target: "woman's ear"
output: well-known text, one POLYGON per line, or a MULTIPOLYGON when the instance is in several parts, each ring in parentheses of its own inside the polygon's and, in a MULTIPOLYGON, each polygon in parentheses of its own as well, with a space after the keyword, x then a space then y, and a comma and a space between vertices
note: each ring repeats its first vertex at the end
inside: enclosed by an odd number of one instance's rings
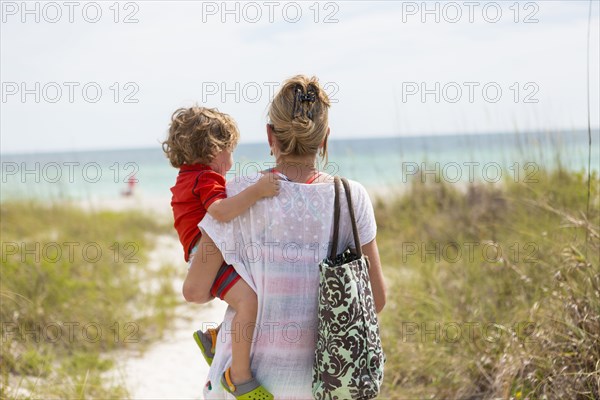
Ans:
POLYGON ((327 145, 328 139, 330 132, 330 128, 328 127, 326 134, 323 140, 319 146, 319 155, 326 164, 328 159, 327 150, 327 145))
POLYGON ((272 127, 271 123, 266 125, 267 135, 269 147, 272 147, 273 145, 273 134, 272 127))
POLYGON ((330 133, 330 129, 328 126, 327 132, 320 146, 321 148, 325 148, 326 150, 328 138, 330 133))

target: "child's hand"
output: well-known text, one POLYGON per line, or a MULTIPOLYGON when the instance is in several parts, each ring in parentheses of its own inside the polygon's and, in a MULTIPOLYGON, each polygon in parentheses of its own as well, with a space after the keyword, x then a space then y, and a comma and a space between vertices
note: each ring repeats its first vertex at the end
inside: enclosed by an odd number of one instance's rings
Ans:
POLYGON ((280 186, 280 178, 278 175, 271 172, 267 172, 269 173, 264 173, 262 177, 258 181, 255 185, 261 198, 266 197, 271 197, 279 194, 280 186))

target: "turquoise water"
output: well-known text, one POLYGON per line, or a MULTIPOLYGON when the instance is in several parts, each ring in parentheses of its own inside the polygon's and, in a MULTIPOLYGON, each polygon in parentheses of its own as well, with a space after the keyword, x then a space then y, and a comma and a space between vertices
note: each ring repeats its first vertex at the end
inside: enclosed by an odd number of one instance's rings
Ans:
MULTIPOLYGON (((400 187, 411 179, 434 180, 435 172, 448 182, 466 182, 470 180, 493 182, 507 176, 514 180, 535 179, 538 169, 554 169, 560 164, 570 170, 582 171, 587 169, 588 135, 586 131, 550 133, 458 135, 332 140, 329 144, 329 164, 320 166, 322 170, 360 181, 370 190, 383 187, 400 187)), ((2 200, 13 198, 68 199, 100 199, 120 197, 127 186, 128 178, 134 175, 138 182, 135 188, 139 195, 157 197, 168 197, 178 171, 169 165, 159 146, 155 148, 36 154, 2 154, 2 200)), ((272 162, 267 145, 262 143, 241 143, 234 153, 235 163, 228 177, 270 167, 272 162)), ((592 139, 592 169, 599 171, 599 142, 600 132, 595 130, 592 139)))

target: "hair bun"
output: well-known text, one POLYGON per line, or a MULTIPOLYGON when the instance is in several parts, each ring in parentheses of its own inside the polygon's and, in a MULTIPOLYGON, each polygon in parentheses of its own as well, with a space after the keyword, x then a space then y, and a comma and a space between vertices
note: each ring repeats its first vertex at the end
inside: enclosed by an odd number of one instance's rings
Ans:
POLYGON ((269 108, 269 119, 274 128, 273 132, 279 144, 282 155, 299 155, 316 154, 322 146, 326 157, 326 140, 328 129, 328 116, 329 100, 326 93, 321 88, 316 77, 309 77, 302 75, 298 75, 287 80, 273 99, 269 108))

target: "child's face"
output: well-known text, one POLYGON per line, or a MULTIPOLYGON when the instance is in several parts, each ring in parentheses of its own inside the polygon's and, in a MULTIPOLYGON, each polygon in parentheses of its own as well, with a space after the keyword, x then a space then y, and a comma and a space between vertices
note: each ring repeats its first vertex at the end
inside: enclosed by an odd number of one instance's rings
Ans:
POLYGON ((225 149, 218 153, 214 158, 210 165, 213 170, 218 173, 224 176, 231 168, 233 165, 233 158, 232 149, 225 149))

